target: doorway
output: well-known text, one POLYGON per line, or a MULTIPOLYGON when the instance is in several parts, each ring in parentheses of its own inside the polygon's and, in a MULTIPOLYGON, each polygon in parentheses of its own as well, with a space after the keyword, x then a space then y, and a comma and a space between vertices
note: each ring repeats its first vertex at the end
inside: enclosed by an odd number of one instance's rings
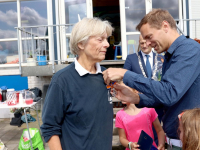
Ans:
POLYGON ((93 17, 98 17, 102 19, 102 20, 106 20, 110 22, 112 26, 113 28, 114 26, 114 31, 111 37, 108 38, 108 43, 109 41, 110 46, 107 50, 106 56, 105 60, 114 60, 115 46, 115 45, 119 45, 121 41, 121 35, 120 18, 120 11, 119 0, 92 0, 93 4, 93 17))

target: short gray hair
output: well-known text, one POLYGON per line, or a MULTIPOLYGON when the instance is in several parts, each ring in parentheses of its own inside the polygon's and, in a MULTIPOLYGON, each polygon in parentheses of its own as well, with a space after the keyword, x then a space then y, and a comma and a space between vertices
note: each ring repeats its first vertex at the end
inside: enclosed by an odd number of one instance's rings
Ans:
POLYGON ((70 49, 73 54, 77 55, 79 54, 79 50, 78 43, 86 43, 89 38, 89 37, 94 36, 98 36, 104 34, 106 32, 108 36, 111 36, 114 29, 108 21, 102 21, 101 19, 97 18, 83 18, 80 22, 76 23, 72 30, 70 38, 70 49))

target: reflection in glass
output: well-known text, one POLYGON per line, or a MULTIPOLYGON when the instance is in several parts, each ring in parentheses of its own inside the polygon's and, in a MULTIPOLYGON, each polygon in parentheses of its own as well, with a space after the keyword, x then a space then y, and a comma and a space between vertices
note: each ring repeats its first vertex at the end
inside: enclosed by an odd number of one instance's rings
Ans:
MULTIPOLYGON (((66 19, 65 17, 66 21, 65 20, 66 24, 74 24, 78 22, 80 17, 81 20, 82 19, 86 17, 87 17, 86 8, 86 0, 75 0, 73 1, 69 0, 65 0, 65 13, 66 19)), ((71 27, 70 25, 67 31, 67 33, 70 33, 72 29, 72 25, 71 27)))
POLYGON ((135 34, 133 35, 127 35, 127 55, 132 54, 137 52, 139 43, 139 34, 135 34))
POLYGON ((126 32, 134 32, 136 31, 135 27, 136 29, 137 24, 139 24, 140 20, 143 18, 146 13, 145 4, 145 0, 125 0, 125 8, 126 24, 126 32))
POLYGON ((31 28, 22 28, 21 31, 22 39, 22 43, 23 59, 24 57, 23 63, 26 58, 35 58, 40 55, 46 56, 47 60, 49 55, 48 39, 46 39, 46 36, 48 36, 48 32, 47 27, 35 27, 31 28), (36 31, 35 33, 30 31, 36 31))
POLYGON ((38 56, 47 56, 47 60, 49 56, 48 44, 48 40, 46 39, 32 39, 28 38, 23 40, 22 41, 22 45, 23 57, 24 59, 29 58, 36 58, 38 56))
POLYGON ((75 25, 76 24, 71 24, 73 25, 67 25, 63 28, 62 32, 67 33, 71 33, 72 30, 75 25), (64 29, 65 29, 65 30, 64 31, 64 29))
POLYGON ((0 42, 0 64, 3 64, 8 63, 18 58, 18 46, 17 41, 8 41, 4 42, 0 42))
POLYGON ((74 58, 75 56, 75 55, 71 53, 69 45, 70 39, 68 36, 66 39, 66 48, 67 54, 67 58, 74 58))
POLYGON ((152 0, 152 8, 159 8, 163 9, 168 10, 170 14, 171 14, 174 19, 179 19, 179 0, 166 0, 168 1, 164 0, 166 1, 162 0, 152 0))
POLYGON ((43 25, 47 25, 47 2, 43 0, 35 0, 33 1, 21 1, 21 18, 22 26, 32 26, 43 25))
POLYGON ((31 38, 31 34, 33 37, 39 37, 43 36, 41 37, 48 36, 48 27, 46 26, 42 27, 38 27, 28 28, 30 27, 26 28, 21 27, 23 28, 21 28, 22 34, 21 33, 22 37, 23 38, 31 38))
POLYGON ((11 38, 16 38, 17 36, 16 29, 13 27, 17 27, 18 22, 17 21, 17 3, 15 2, 4 2, 2 3, 1 1, 0 6, 0 39, 11 38))

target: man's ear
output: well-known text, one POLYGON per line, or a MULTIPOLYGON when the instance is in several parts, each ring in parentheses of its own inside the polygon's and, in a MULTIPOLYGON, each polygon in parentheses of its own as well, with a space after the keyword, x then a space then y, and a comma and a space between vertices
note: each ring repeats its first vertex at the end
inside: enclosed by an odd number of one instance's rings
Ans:
POLYGON ((162 29, 163 29, 165 33, 167 33, 170 27, 169 23, 167 21, 163 21, 162 24, 162 29))
POLYGON ((84 45, 81 41, 79 44, 78 42, 78 46, 80 50, 83 50, 84 49, 84 45))

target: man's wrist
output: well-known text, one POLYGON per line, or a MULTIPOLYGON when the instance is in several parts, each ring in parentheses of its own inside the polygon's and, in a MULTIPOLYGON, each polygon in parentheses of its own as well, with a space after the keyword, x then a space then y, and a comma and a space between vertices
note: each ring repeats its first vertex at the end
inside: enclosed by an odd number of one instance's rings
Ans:
POLYGON ((123 80, 123 78, 127 70, 126 69, 122 69, 122 74, 121 75, 123 80))
POLYGON ((123 80, 125 74, 127 70, 122 68, 121 68, 118 70, 119 80, 123 80))

